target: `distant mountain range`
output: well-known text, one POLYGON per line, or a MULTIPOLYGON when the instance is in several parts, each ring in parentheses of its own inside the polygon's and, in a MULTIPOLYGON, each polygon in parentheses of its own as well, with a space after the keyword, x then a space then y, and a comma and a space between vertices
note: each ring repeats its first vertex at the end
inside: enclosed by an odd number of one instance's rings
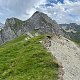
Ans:
POLYGON ((72 23, 68 24, 59 24, 59 25, 63 30, 64 33, 70 36, 70 39, 76 42, 80 42, 80 25, 79 25, 75 23, 72 23))

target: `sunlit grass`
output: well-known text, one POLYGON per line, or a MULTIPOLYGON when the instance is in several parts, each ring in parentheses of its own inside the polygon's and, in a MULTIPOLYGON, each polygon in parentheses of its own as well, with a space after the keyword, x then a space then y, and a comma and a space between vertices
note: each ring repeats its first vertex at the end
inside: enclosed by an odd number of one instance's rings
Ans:
POLYGON ((6 43, 0 47, 0 80, 57 80, 58 76, 58 70, 59 66, 58 65, 55 61, 56 59, 50 54, 52 53, 47 52, 47 51, 39 41, 43 39, 44 37, 45 36, 40 36, 32 38, 26 41, 25 40, 26 36, 27 37, 26 35, 23 35, 11 41, 6 43))

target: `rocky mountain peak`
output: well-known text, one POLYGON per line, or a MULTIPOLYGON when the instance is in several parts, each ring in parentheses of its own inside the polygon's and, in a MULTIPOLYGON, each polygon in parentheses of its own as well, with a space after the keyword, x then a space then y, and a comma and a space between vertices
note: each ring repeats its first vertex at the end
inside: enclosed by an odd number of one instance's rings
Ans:
POLYGON ((32 29, 34 26, 34 29, 36 29, 42 33, 42 32, 45 33, 58 33, 56 34, 60 33, 60 29, 59 26, 56 21, 51 19, 47 14, 37 11, 29 18, 27 25, 29 23, 30 24, 31 22, 30 29, 32 25, 32 29))
POLYGON ((13 18, 7 18, 5 24, 7 26, 12 26, 16 24, 16 23, 20 23, 22 21, 16 18, 12 17, 13 18))
MULTIPOLYGON (((61 30, 60 30, 59 26, 55 20, 53 20, 49 17, 48 16, 48 15, 38 11, 36 11, 28 20, 24 21, 19 20, 19 19, 13 17, 11 18, 7 18, 7 21, 6 19, 4 30, 3 28, 1 35, 0 33, 1 37, 0 39, 4 42, 9 41, 17 37, 18 36, 22 35, 20 34, 25 34, 35 32, 41 34, 47 34, 45 33, 50 34, 58 34, 56 35, 62 34, 61 30)), ((2 44, 1 42, 0 44, 2 44)))
POLYGON ((31 19, 32 20, 38 21, 36 20, 41 20, 41 17, 42 19, 45 15, 47 18, 47 15, 41 12, 37 11, 31 16, 30 20, 31 19))
POLYGON ((13 18, 7 18, 5 23, 5 27, 3 28, 8 29, 10 28, 12 31, 15 31, 13 32, 17 34, 17 30, 18 31, 21 29, 22 25, 22 21, 16 18, 12 17, 13 18))
POLYGON ((39 20, 40 21, 52 23, 58 24, 57 23, 56 21, 51 19, 47 14, 37 11, 32 15, 33 16, 29 19, 31 20, 35 21, 33 20, 38 21, 39 20))
POLYGON ((4 24, 0 23, 0 28, 3 28, 4 26, 4 24))
POLYGON ((32 15, 37 14, 44 14, 42 12, 38 11, 37 11, 32 15))
POLYGON ((15 22, 14 18, 7 18, 5 24, 7 26, 12 25, 10 24, 15 24, 15 22))

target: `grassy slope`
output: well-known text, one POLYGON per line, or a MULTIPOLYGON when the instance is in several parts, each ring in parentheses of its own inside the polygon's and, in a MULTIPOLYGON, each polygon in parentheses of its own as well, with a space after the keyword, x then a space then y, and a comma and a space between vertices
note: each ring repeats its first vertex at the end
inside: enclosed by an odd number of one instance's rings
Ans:
POLYGON ((44 38, 42 37, 44 36, 40 36, 27 40, 29 41, 25 41, 25 37, 28 37, 24 35, 20 37, 19 37, 16 39, 6 43, 4 45, 0 46, 0 80, 57 80, 58 74, 58 69, 59 67, 57 63, 55 58, 52 57, 54 56, 51 56, 51 53, 47 52, 45 48, 41 45, 39 41, 44 38))

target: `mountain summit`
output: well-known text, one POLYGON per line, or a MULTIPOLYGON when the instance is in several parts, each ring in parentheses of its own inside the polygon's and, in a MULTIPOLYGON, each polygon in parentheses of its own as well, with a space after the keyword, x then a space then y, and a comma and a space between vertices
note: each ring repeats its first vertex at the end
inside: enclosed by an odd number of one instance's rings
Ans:
POLYGON ((51 18, 47 16, 48 15, 41 12, 37 11, 28 19, 29 20, 23 21, 13 17, 12 18, 8 18, 5 23, 4 29, 2 29, 0 35, 0 39, 1 43, 0 44, 5 43, 3 42, 9 41, 17 37, 18 36, 22 35, 20 34, 25 34, 35 32, 41 34, 45 34, 45 33, 49 34, 53 34, 53 33, 58 35, 63 33, 61 31, 59 27, 59 26, 56 21, 51 19, 51 18))

